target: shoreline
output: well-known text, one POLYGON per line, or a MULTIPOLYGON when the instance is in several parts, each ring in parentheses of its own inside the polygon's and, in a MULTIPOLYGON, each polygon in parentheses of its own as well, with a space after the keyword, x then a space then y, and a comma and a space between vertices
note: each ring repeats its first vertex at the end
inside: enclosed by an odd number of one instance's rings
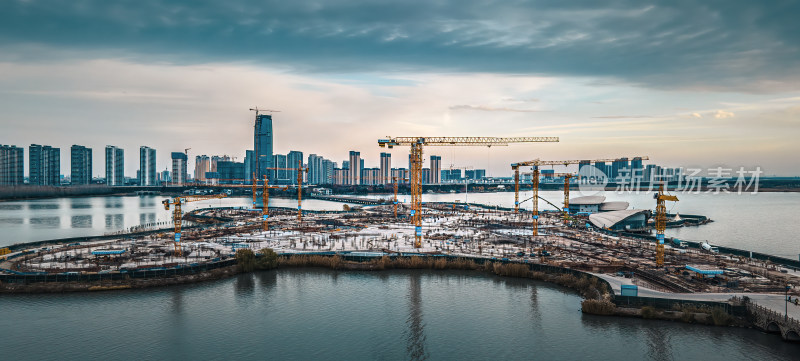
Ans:
MULTIPOLYGON (((182 194, 184 190, 195 189, 199 186, 188 185, 182 186, 131 187, 81 186, 76 187, 66 186, 50 187, 38 190, 28 187, 39 187, 41 186, 16 186, 0 187, 0 203, 5 202, 48 199, 87 197, 100 197, 133 196, 142 191, 157 195, 165 195, 182 194)), ((377 186, 356 186, 320 185, 334 190, 331 195, 338 196, 360 196, 372 194, 381 194, 392 195, 392 187, 377 186)), ((469 193, 492 193, 513 192, 514 183, 469 183, 469 193)), ((464 194, 464 184, 442 184, 438 185, 423 185, 423 191, 427 194, 464 194)), ((761 184, 758 189, 758 193, 800 193, 800 186, 796 183, 787 184, 761 184)), ((539 191, 563 191, 563 185, 559 183, 541 183, 539 191)), ((626 188, 623 193, 653 192, 656 188, 640 186, 638 189, 626 188)), ((618 187, 614 183, 610 183, 602 191, 616 191, 618 187)), ((530 183, 520 183, 520 191, 530 191, 530 183)), ((401 185, 399 194, 408 194, 409 190, 408 185, 401 185)), ((237 191, 234 196, 247 197, 251 194, 247 191, 237 191)), ((704 185, 697 191, 701 193, 710 192, 714 190, 704 185)), ((675 192, 675 183, 667 187, 668 191, 675 192)), ((275 191, 270 191, 277 196, 285 193, 275 191)), ((312 194, 304 190, 304 197, 312 194)), ((751 194, 749 189, 740 194, 751 194)), ((286 196, 293 196, 287 192, 286 196)))
POLYGON ((581 313, 592 315, 641 318, 704 325, 751 328, 770 333, 776 332, 758 324, 748 310, 747 304, 735 304, 731 302, 697 302, 689 300, 675 300, 671 308, 656 308, 651 306, 633 307, 617 304, 612 286, 600 277, 582 271, 546 265, 481 258, 426 256, 381 257, 368 260, 347 260, 339 255, 284 255, 276 258, 275 263, 266 265, 257 263, 247 266, 240 260, 235 264, 202 272, 170 277, 157 277, 142 279, 111 280, 90 282, 42 282, 26 284, 0 283, 0 293, 11 294, 30 294, 109 291, 160 287, 218 281, 238 275, 272 270, 321 268, 336 271, 367 271, 374 272, 413 269, 431 271, 465 270, 505 277, 524 278, 561 286, 576 292, 581 298, 581 313))

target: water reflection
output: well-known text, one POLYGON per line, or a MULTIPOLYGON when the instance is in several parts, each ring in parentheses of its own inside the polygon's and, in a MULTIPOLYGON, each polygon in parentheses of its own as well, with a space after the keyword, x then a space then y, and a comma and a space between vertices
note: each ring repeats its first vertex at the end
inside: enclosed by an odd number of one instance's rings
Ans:
POLYGON ((142 208, 150 208, 156 206, 156 199, 153 197, 140 197, 139 200, 139 207, 142 208))
POLYGON ((406 349, 409 359, 414 360, 426 360, 428 355, 425 349, 426 337, 424 330, 425 325, 422 318, 420 274, 412 274, 410 277, 410 291, 408 296, 409 304, 409 316, 406 321, 408 328, 406 332, 406 340, 407 344, 406 349))
POLYGON ((124 228, 124 214, 105 214, 105 227, 108 229, 117 228, 115 229, 120 229, 124 228))
POLYGON ((155 223, 156 217, 156 213, 152 212, 150 213, 140 213, 139 218, 139 224, 142 225, 146 225, 151 223, 155 223))
POLYGON ((91 228, 92 226, 92 216, 90 215, 78 215, 76 216, 72 216, 71 219, 71 227, 74 228, 91 228))
POLYGON ((88 199, 76 198, 70 198, 70 208, 73 209, 87 209, 92 208, 92 205, 88 199))
POLYGON ((254 278, 252 273, 245 273, 237 276, 235 284, 235 292, 237 296, 253 296, 255 289, 255 285, 254 278))
POLYGON ((649 327, 644 329, 647 339, 647 344, 648 348, 647 353, 648 357, 653 360, 673 360, 672 350, 670 346, 670 336, 664 332, 664 330, 657 325, 653 325, 653 327, 649 327))
POLYGON ((121 198, 113 197, 106 197, 105 200, 105 208, 123 208, 123 202, 121 198))
POLYGON ((265 271, 256 273, 256 277, 258 280, 258 282, 263 289, 268 291, 272 289, 276 286, 277 282, 277 278, 278 272, 274 270, 270 271, 265 271))
POLYGON ((30 224, 39 226, 52 227, 54 228, 59 226, 60 224, 60 218, 58 217, 36 217, 34 218, 30 218, 29 220, 30 224))
POLYGON ((59 209, 60 205, 56 203, 31 203, 33 204, 29 204, 29 209, 32 210, 40 210, 55 209, 59 209))

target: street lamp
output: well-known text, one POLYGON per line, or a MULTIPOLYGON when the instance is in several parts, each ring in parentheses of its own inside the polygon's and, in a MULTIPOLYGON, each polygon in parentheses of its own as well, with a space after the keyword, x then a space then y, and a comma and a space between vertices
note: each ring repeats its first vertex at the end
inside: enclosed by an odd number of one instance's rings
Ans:
POLYGON ((788 293, 791 288, 791 285, 789 284, 788 283, 785 287, 785 293, 786 291, 785 298, 785 322, 788 322, 788 293))

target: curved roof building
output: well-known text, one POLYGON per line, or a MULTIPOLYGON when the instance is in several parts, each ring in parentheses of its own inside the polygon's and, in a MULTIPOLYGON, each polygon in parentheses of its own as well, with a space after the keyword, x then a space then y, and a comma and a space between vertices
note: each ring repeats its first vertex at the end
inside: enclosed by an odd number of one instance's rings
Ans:
POLYGON ((629 230, 645 228, 647 219, 650 211, 643 209, 635 209, 627 210, 623 210, 611 211, 593 214, 589 215, 589 222, 594 226, 599 228, 617 230, 629 230))

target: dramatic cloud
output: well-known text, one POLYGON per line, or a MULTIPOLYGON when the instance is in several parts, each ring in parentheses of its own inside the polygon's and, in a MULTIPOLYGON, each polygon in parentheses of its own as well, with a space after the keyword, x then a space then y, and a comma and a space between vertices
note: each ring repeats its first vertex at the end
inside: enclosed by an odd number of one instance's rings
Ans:
POLYGON ((152 59, 185 64, 232 61, 287 66, 298 71, 329 72, 397 71, 480 72, 605 77, 650 87, 757 92, 800 90, 800 20, 800 2, 731 0, 719 2, 690 2, 658 1, 649 5, 635 0, 553 2, 541 0, 500 2, 446 0, 440 1, 415 0, 395 2, 360 0, 336 0, 317 2, 236 0, 225 1, 151 0, 123 1, 86 0, 22 1, 0 1, 0 53, 7 60, 43 60, 64 57, 93 57, 99 53, 131 59, 152 59))

